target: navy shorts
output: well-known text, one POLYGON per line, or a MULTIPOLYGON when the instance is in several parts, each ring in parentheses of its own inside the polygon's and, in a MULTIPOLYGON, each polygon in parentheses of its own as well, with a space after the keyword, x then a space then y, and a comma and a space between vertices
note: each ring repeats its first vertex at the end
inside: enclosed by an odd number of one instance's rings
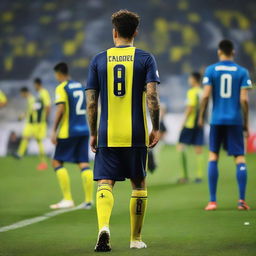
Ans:
POLYGON ((105 148, 98 148, 96 154, 95 158, 94 173, 94 180, 107 179, 117 181, 123 181, 127 178, 134 179, 138 179, 146 177, 147 155, 147 147, 132 147, 134 148, 128 147, 107 147, 105 148))
POLYGON ((209 145, 210 151, 215 153, 219 153, 221 147, 223 144, 223 148, 228 152, 228 155, 238 156, 240 155, 244 155, 244 144, 243 127, 240 125, 211 125, 210 130, 210 141, 209 145))
POLYGON ((58 139, 53 159, 63 162, 82 163, 89 162, 88 151, 88 145, 89 137, 87 136, 80 136, 76 137, 72 137, 67 139, 58 139))
POLYGON ((179 139, 179 143, 185 144, 188 145, 202 146, 204 143, 204 133, 203 128, 195 127, 197 128, 188 128, 184 127, 181 132, 180 135, 179 139))

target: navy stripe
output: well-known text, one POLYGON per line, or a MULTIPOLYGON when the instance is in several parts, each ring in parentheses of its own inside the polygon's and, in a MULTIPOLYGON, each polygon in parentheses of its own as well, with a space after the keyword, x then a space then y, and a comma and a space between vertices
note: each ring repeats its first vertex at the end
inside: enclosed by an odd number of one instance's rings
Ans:
POLYGON ((92 169, 90 167, 86 167, 82 169, 81 168, 81 172, 83 172, 87 170, 88 170, 92 169))
POLYGON ((58 166, 60 167, 57 167, 53 170, 57 171, 62 168, 64 167, 62 166, 58 166))
POLYGON ((132 146, 145 146, 146 142, 145 141, 145 130, 143 112, 143 93, 145 89, 145 69, 141 62, 140 56, 138 53, 136 48, 135 52, 134 65, 133 79, 132 98, 132 146))
POLYGON ((108 131, 108 100, 107 81, 107 52, 103 53, 101 57, 103 59, 98 62, 103 64, 99 67, 98 74, 98 78, 100 86, 101 110, 101 113, 99 131, 98 146, 101 147, 107 147, 108 143, 107 137, 108 131), (106 74, 103 78, 102 74, 106 74))

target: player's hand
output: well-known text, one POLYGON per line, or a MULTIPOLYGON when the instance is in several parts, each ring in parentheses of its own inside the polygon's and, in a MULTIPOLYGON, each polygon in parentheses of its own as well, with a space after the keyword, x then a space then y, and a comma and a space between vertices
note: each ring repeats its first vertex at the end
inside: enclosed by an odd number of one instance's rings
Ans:
POLYGON ((249 134, 249 130, 248 126, 244 126, 243 131, 244 129, 244 137, 247 138, 248 138, 250 133, 249 134))
POLYGON ((199 117, 198 121, 198 125, 199 127, 203 127, 204 123, 204 122, 203 118, 201 118, 199 117))
POLYGON ((52 132, 51 138, 51 142, 55 145, 57 144, 57 133, 56 132, 52 132))
POLYGON ((158 129, 158 131, 152 130, 149 136, 149 148, 153 148, 158 142, 160 138, 160 134, 158 129))
POLYGON ((97 136, 90 136, 90 146, 93 153, 96 153, 97 140, 97 136))

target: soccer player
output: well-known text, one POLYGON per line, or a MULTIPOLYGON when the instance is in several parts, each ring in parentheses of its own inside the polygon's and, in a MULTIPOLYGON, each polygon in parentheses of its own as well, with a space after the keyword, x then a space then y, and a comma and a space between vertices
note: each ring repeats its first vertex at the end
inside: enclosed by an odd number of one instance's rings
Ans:
POLYGON ((188 182, 188 172, 186 152, 185 151, 186 145, 193 145, 196 155, 196 177, 195 182, 199 184, 202 180, 203 172, 203 150, 202 146, 204 142, 204 132, 202 127, 198 127, 198 116, 199 112, 200 100, 202 94, 201 83, 201 74, 197 72, 194 72, 190 74, 188 81, 191 87, 187 93, 187 105, 185 113, 185 118, 184 122, 183 127, 180 134, 178 147, 177 148, 180 153, 181 157, 183 172, 183 177, 178 180, 179 183, 184 183, 188 182))
POLYGON ((203 79, 204 89, 199 118, 199 125, 203 125, 204 114, 210 97, 212 97, 213 105, 210 132, 210 136, 208 172, 209 187, 210 197, 210 201, 204 210, 213 210, 217 209, 216 197, 216 193, 218 177, 218 163, 220 147, 223 145, 229 155, 234 156, 236 165, 236 173, 239 190, 238 210, 249 210, 249 206, 245 203, 245 197, 247 177, 247 168, 245 158, 244 140, 243 131, 247 137, 248 135, 248 90, 251 86, 251 81, 247 70, 234 62, 234 47, 232 42, 228 40, 223 40, 219 43, 218 52, 219 62, 210 66, 206 69, 205 74, 203 79))
POLYGON ((38 166, 38 170, 44 170, 48 168, 47 162, 46 161, 44 148, 43 144, 43 140, 46 136, 47 130, 47 123, 50 111, 51 103, 51 99, 48 91, 43 87, 42 82, 40 78, 36 78, 34 81, 34 87, 38 94, 36 100, 36 105, 35 103, 37 114, 37 118, 35 124, 35 135, 38 142, 39 148, 40 157, 41 161, 38 166))
POLYGON ((76 163, 81 171, 81 175, 85 196, 84 202, 80 205, 85 209, 91 209, 92 205, 93 187, 93 173, 89 165, 88 149, 89 145, 89 131, 86 119, 86 110, 85 93, 81 83, 71 80, 69 73, 67 63, 59 63, 54 68, 56 80, 61 83, 56 88, 56 98, 55 103, 57 107, 51 140, 56 147, 52 163, 53 167, 55 170, 63 196, 63 200, 56 204, 50 205, 51 209, 69 208, 74 206, 74 204, 71 193, 70 182, 69 176, 67 170, 64 166, 64 162, 76 163))
POLYGON ((112 190, 116 181, 122 181, 129 177, 133 189, 130 202, 130 213, 131 229, 130 248, 146 248, 146 244, 142 240, 141 234, 147 202, 147 191, 145 182, 147 155, 147 147, 153 148, 159 140, 159 99, 156 86, 160 82, 156 63, 154 57, 150 54, 133 46, 134 38, 137 34, 137 28, 139 24, 139 16, 135 13, 125 10, 120 10, 112 15, 114 47, 100 53, 94 57, 90 64, 86 90, 87 90, 87 113, 91 134, 90 143, 92 151, 96 152, 94 172, 94 179, 98 182, 97 199, 97 210, 99 233, 95 251, 103 252, 111 250, 109 223, 114 201, 112 190), (151 118, 153 128, 152 132, 148 135, 146 115, 146 100, 151 118), (101 113, 99 129, 97 130, 98 99, 100 94, 101 102, 101 113))
POLYGON ((23 130, 21 143, 20 144, 17 153, 13 155, 15 158, 20 159, 23 157, 27 149, 28 143, 30 139, 35 138, 35 127, 34 125, 36 121, 37 116, 37 112, 35 110, 35 98, 32 94, 27 87, 22 87, 20 90, 21 97, 25 98, 27 102, 27 109, 25 113, 18 118, 21 120, 25 117, 25 124, 23 130))
POLYGON ((5 107, 7 105, 7 101, 8 101, 6 96, 2 90, 0 90, 0 108, 5 107))

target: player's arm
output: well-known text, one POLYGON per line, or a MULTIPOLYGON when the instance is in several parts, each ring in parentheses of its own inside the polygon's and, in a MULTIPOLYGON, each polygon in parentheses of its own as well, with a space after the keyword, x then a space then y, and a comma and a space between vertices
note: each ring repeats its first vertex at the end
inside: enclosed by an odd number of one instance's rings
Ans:
POLYGON ((7 105, 8 101, 6 96, 1 90, 0 93, 0 108, 5 107, 7 105))
POLYGON ((147 105, 149 111, 153 129, 152 130, 152 131, 149 138, 149 147, 152 148, 158 143, 159 139, 160 113, 160 103, 159 96, 157 90, 157 82, 149 82, 151 83, 147 83, 146 93, 147 105))
POLYGON ((59 103, 58 105, 57 103, 57 108, 54 121, 53 130, 51 138, 52 143, 55 144, 57 143, 57 132, 62 119, 65 111, 65 104, 63 103, 59 103))
POLYGON ((202 127, 204 123, 204 119, 207 108, 211 94, 212 94, 212 86, 210 85, 205 85, 202 98, 200 105, 200 108, 198 120, 198 124, 201 128, 202 127))
POLYGON ((184 118, 183 126, 184 126, 192 112, 193 112, 194 108, 193 106, 187 106, 184 114, 185 117, 184 118))
POLYGON ((246 89, 241 89, 240 94, 240 101, 243 114, 243 122, 245 134, 246 138, 249 134, 249 104, 248 89, 244 88, 246 89))
POLYGON ((47 122, 50 114, 51 104, 51 99, 49 94, 47 90, 43 97, 43 100, 45 108, 46 118, 46 120, 47 122))
POLYGON ((87 119, 89 124, 90 130, 91 139, 90 140, 90 144, 91 148, 94 153, 96 152, 97 136, 97 127, 98 109, 98 104, 99 92, 96 90, 90 89, 86 91, 87 112, 87 119))

